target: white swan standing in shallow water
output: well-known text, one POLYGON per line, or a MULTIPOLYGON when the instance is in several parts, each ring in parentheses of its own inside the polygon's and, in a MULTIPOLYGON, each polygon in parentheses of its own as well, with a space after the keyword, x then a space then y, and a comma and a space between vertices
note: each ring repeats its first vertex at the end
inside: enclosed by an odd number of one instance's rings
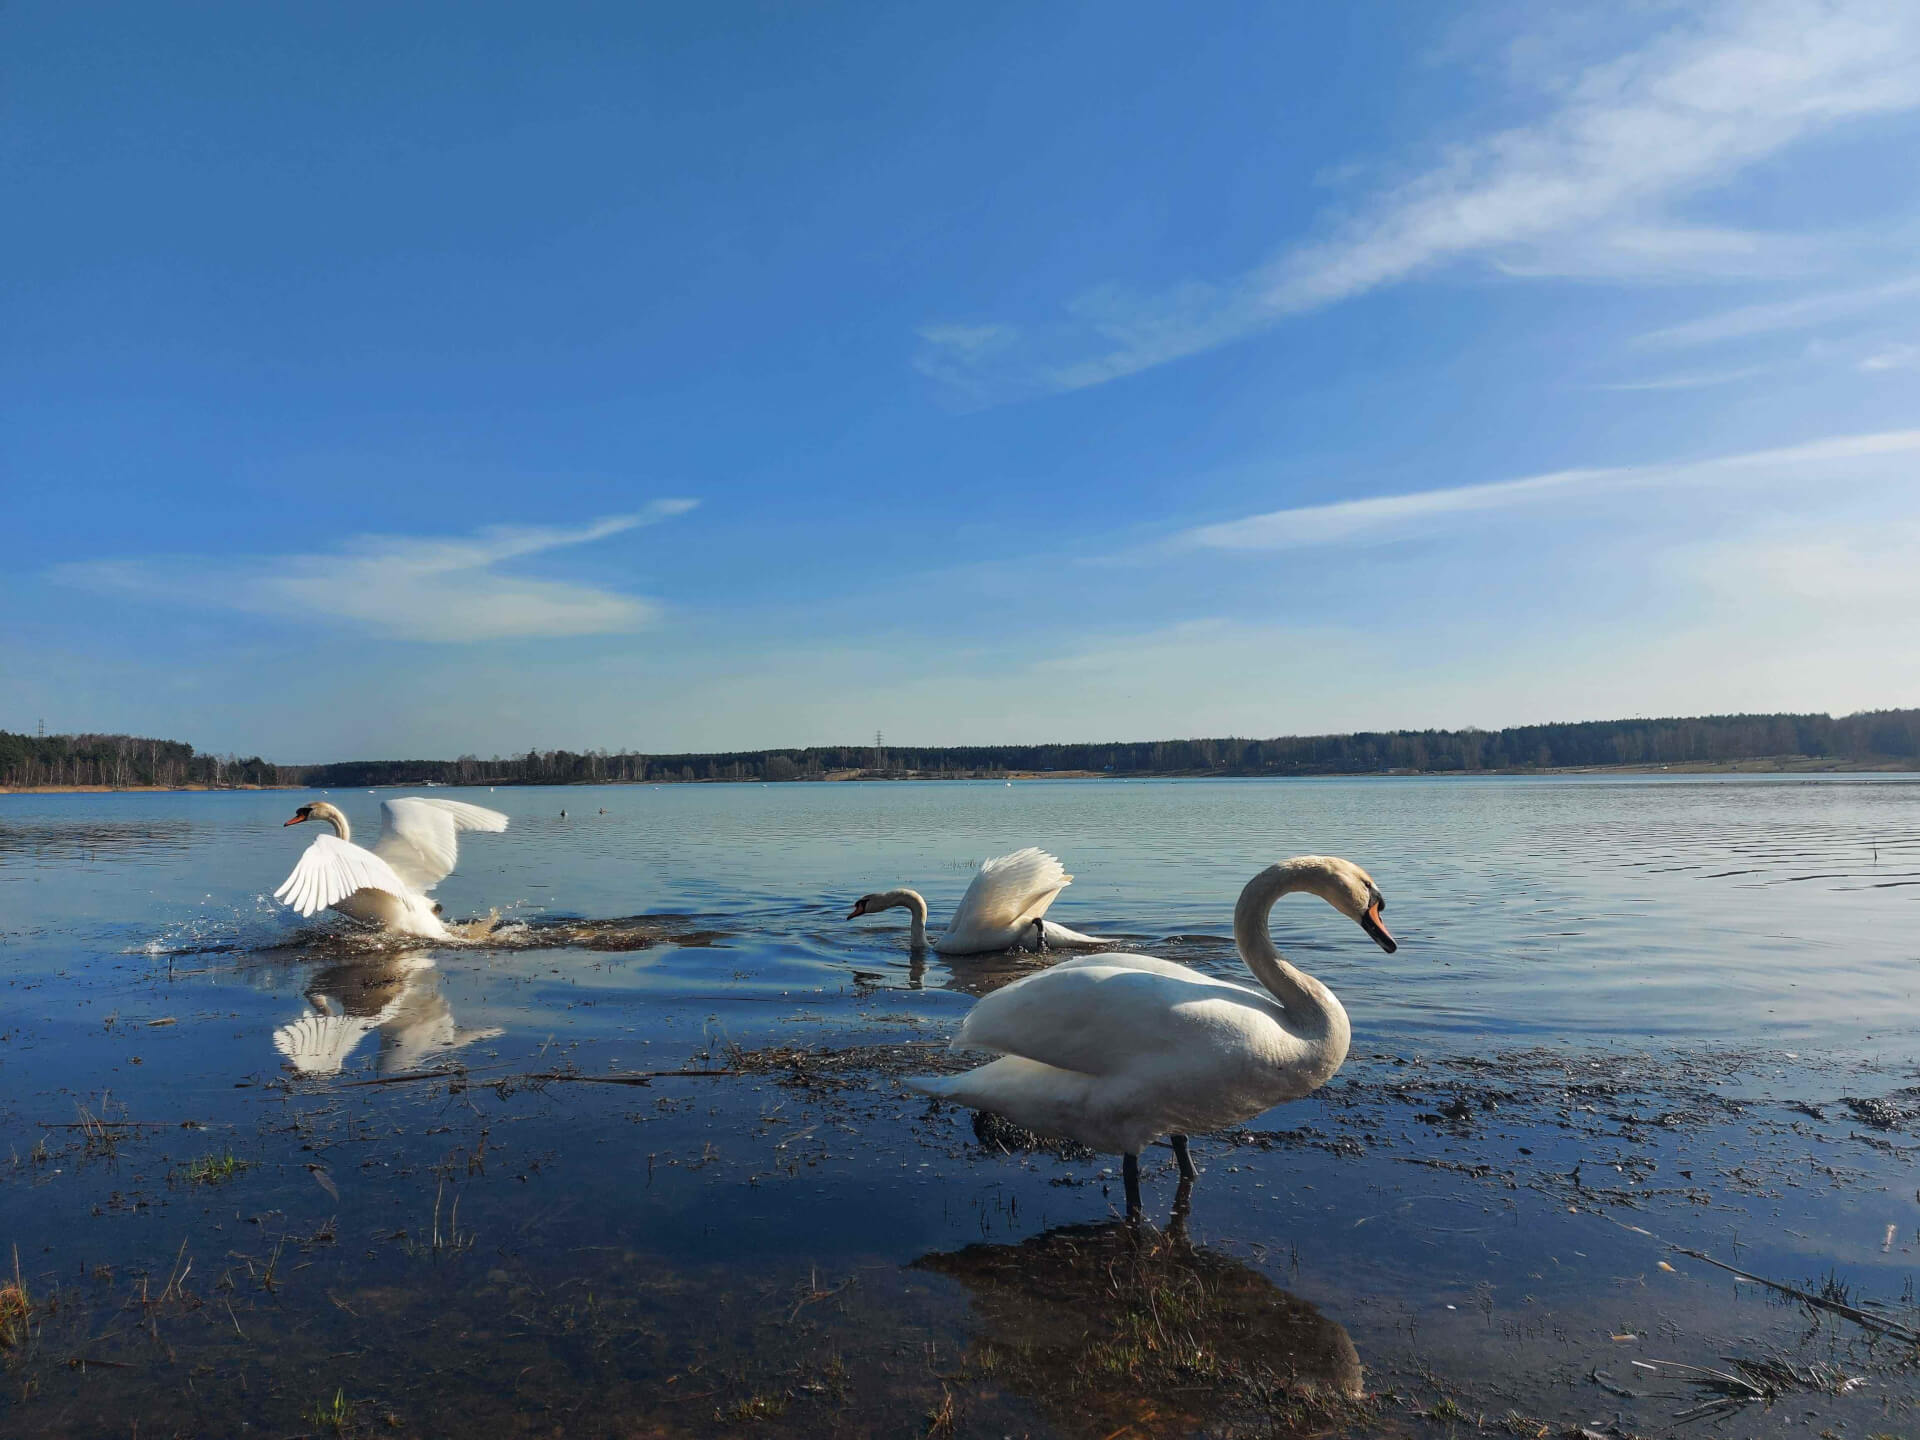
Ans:
MULTIPOLYGON (((1042 919, 1044 913, 1073 878, 1053 854, 1031 847, 983 862, 962 899, 946 932, 932 946, 937 953, 948 955, 980 954, 1009 950, 1030 942, 1036 949, 1045 944, 1084 946, 1110 943, 1042 919)), ((910 945, 917 950, 925 948, 928 908, 925 899, 915 890, 905 888, 863 895, 852 907, 848 920, 893 908, 907 908, 911 915, 910 945)))
POLYGON ((912 1090, 1002 1115, 1030 1130, 1123 1155, 1128 1213, 1139 1211, 1138 1154, 1144 1145, 1169 1134, 1183 1180, 1195 1176, 1186 1136, 1244 1122, 1281 1103, 1321 1087, 1343 1064, 1351 1038, 1348 1016, 1330 989, 1281 958, 1269 934, 1268 913, 1281 896, 1297 889, 1318 895, 1357 923, 1389 954, 1397 947, 1380 917, 1386 901, 1370 876, 1351 862, 1334 857, 1302 856, 1270 866, 1246 884, 1234 912, 1236 949, 1266 993, 1154 957, 1113 953, 1074 958, 984 997, 966 1016, 951 1048, 991 1051, 1002 1057, 962 1074, 909 1079, 912 1090))
POLYGON ((457 860, 458 831, 501 832, 508 827, 506 814, 463 802, 437 798, 405 797, 382 801, 382 833, 371 851, 353 844, 346 816, 327 801, 300 806, 286 826, 317 820, 332 825, 335 835, 318 835, 274 895, 306 917, 328 907, 396 933, 440 940, 457 938, 440 919, 440 908, 426 893, 453 871, 457 860))

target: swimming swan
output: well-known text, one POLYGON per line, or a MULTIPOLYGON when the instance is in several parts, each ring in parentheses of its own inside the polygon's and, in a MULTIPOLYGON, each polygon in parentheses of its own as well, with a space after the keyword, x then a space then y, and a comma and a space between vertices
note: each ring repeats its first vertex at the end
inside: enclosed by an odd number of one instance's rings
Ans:
POLYGON ((1150 956, 1108 953, 1067 960, 986 996, 967 1014, 951 1048, 990 1051, 1002 1057, 962 1074, 911 1078, 905 1084, 918 1092, 999 1114, 1030 1130, 1123 1155, 1128 1213, 1139 1211, 1138 1155, 1143 1146, 1168 1134, 1184 1180, 1194 1176, 1186 1135, 1241 1123, 1283 1101, 1304 1096, 1327 1082, 1346 1058, 1351 1034, 1347 1014, 1330 990, 1280 957, 1269 932, 1268 913, 1281 896, 1297 889, 1318 895, 1357 923, 1389 954, 1397 945, 1380 918, 1386 901, 1370 876, 1349 860, 1303 855, 1268 867, 1246 884, 1234 912, 1237 951, 1267 993, 1150 956))
MULTIPOLYGON (((937 953, 948 955, 981 954, 1008 950, 1026 943, 1086 946, 1110 943, 1041 919, 1045 911, 1072 880, 1056 857, 1035 847, 982 862, 960 903, 946 932, 932 946, 937 953)), ((927 902, 916 890, 904 888, 861 896, 848 915, 848 920, 893 908, 907 908, 911 914, 910 944, 915 951, 926 947, 927 902)))
POLYGON ((501 832, 507 828, 508 817, 496 811, 458 801, 435 798, 405 797, 382 801, 383 829, 372 851, 353 844, 345 815, 327 801, 300 806, 286 826, 317 820, 332 825, 335 835, 318 835, 274 895, 306 917, 328 907, 400 934, 443 940, 456 938, 440 919, 440 908, 426 894, 455 869, 458 831, 501 832))

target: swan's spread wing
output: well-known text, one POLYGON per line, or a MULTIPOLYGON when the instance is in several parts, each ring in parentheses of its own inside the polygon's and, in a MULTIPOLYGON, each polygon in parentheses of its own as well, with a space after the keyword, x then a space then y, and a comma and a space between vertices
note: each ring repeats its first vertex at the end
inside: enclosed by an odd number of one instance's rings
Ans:
POLYGON ((1105 954, 1066 961, 989 994, 969 1012, 953 1042, 953 1047, 986 1050, 1084 1074, 1111 1075, 1156 1057, 1241 1044, 1247 1027, 1270 1028, 1279 1006, 1254 991, 1154 957, 1105 954))
POLYGON ((397 896, 407 894, 407 887, 386 860, 376 854, 331 835, 320 835, 313 840, 286 881, 273 894, 303 916, 310 916, 363 889, 382 890, 397 896))
POLYGON ((454 870, 457 860, 457 833, 463 831, 501 832, 507 828, 509 818, 499 812, 459 801, 421 797, 405 797, 382 801, 383 827, 373 852, 388 862, 399 876, 418 892, 427 892, 454 870))
POLYGON ((983 862, 957 908, 947 933, 950 938, 980 932, 999 932, 1027 925, 1041 915, 1072 879, 1056 856, 1037 848, 1031 847, 983 862))

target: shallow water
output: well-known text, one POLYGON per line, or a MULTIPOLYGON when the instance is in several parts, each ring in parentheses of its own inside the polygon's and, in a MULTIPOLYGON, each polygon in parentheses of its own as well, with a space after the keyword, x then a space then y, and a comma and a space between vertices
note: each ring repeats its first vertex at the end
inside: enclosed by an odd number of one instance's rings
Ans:
MULTIPOLYGON (((1862 1385, 1742 1410, 1743 1434, 1832 1422, 1901 1433, 1910 1387, 1888 1341, 1661 1247, 1673 1241, 1801 1287, 1822 1278, 1904 1314, 1920 1217, 1910 1177, 1920 926, 1920 785, 1902 777, 1531 779, 611 787, 444 791, 507 811, 508 833, 472 836, 439 895, 451 917, 484 918, 485 943, 389 951, 288 914, 268 898, 311 833, 282 830, 289 794, 0 796, 0 1233, 37 1305, 19 1343, 1 1349, 0 1429, 24 1434, 161 1433, 443 1433, 450 1405, 473 1433, 1141 1433, 1446 1430, 1444 1405, 1647 1431, 1686 1407, 1631 1364, 1779 1353, 1859 1371, 1862 1385), (1205 1172, 1173 1234, 1112 1227, 1111 1161, 983 1151, 964 1118, 899 1091, 975 998, 1045 959, 913 960, 901 913, 847 923, 853 897, 904 882, 926 892, 938 926, 981 859, 1029 843, 1056 850, 1078 876, 1051 919, 1229 975, 1231 903, 1254 869, 1303 850, 1348 855, 1375 874, 1402 949, 1389 958, 1319 903, 1295 896, 1274 915, 1280 946, 1339 992, 1354 1021, 1354 1056, 1327 1092, 1195 1147, 1205 1172), (782 1064, 766 1050, 919 1047, 782 1064), (1332 1403, 1356 1387, 1375 1397, 1357 1418, 1332 1403), (590 1083, 689 1068, 748 1072, 590 1083)), ((1167 1225, 1171 1164, 1149 1160, 1149 1208, 1167 1225)), ((330 796, 371 836, 379 795, 330 796)))

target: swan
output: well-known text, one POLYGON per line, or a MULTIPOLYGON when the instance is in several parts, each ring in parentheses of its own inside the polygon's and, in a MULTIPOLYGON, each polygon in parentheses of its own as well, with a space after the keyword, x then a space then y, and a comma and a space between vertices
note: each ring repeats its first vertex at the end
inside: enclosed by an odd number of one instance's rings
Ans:
POLYGON ((459 801, 436 798, 404 797, 382 801, 382 832, 371 851, 351 843, 350 826, 343 812, 325 801, 301 806, 285 826, 320 820, 332 826, 335 834, 317 836, 274 896, 306 917, 330 907, 395 933, 439 940, 458 938, 440 920, 440 908, 426 893, 454 870, 458 831, 503 832, 508 826, 506 814, 459 801))
POLYGON ((1030 1130, 1123 1155, 1128 1214, 1140 1212, 1138 1152, 1161 1135, 1169 1135, 1183 1181, 1195 1177, 1186 1135, 1238 1124, 1323 1086, 1346 1058, 1350 1037, 1348 1016, 1330 989, 1281 958, 1269 933, 1268 914, 1280 897, 1296 890, 1316 894, 1357 923, 1389 954, 1398 947, 1380 917, 1386 901, 1370 875, 1354 863, 1336 857, 1301 856, 1269 866, 1246 884, 1235 908, 1234 932, 1237 951, 1266 992, 1149 956, 1109 953, 1069 959, 986 996, 965 1017, 951 1048, 989 1051, 1001 1057, 962 1074, 909 1078, 909 1089, 1001 1115, 1030 1130))
MULTIPOLYGON (((1084 946, 1110 943, 1042 919, 1045 911, 1072 879, 1055 856, 1033 846, 982 863, 960 902, 946 932, 932 946, 937 953, 948 955, 980 954, 1008 950, 1029 942, 1039 949, 1045 944, 1084 946)), ((849 913, 848 920, 894 908, 907 908, 911 915, 910 945, 915 951, 926 948, 927 901, 915 890, 903 888, 861 896, 849 913)))

